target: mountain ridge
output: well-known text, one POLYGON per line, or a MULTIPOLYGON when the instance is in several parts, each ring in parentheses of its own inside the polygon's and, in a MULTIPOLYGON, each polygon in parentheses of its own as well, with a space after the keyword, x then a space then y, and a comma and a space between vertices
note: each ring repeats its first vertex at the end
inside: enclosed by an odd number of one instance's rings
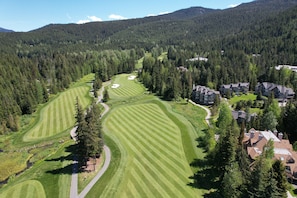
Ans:
POLYGON ((148 49, 157 44, 162 45, 178 45, 182 43, 188 44, 193 43, 199 44, 203 46, 205 42, 217 40, 237 34, 244 29, 247 29, 258 21, 261 21, 270 16, 275 15, 297 5, 297 0, 258 0, 248 3, 244 3, 236 7, 222 10, 217 10, 200 7, 194 7, 178 10, 174 12, 162 15, 133 19, 115 21, 93 22, 82 24, 50 24, 35 30, 24 33, 14 33, 5 38, 9 43, 13 44, 16 39, 25 45, 32 46, 47 45, 56 48, 64 49, 62 51, 74 50, 74 51, 86 49, 90 50, 95 49, 106 49, 113 48, 127 49, 141 46, 148 49), (84 48, 78 47, 78 45, 84 48))
POLYGON ((4 28, 0 27, 0 32, 6 32, 4 33, 9 32, 13 32, 15 31, 4 28))

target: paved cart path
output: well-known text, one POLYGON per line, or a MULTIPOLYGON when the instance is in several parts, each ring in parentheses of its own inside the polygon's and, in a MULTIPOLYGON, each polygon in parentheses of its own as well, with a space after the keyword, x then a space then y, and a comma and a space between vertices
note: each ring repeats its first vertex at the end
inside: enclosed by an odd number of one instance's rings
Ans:
POLYGON ((205 118, 206 123, 209 125, 210 125, 210 121, 209 121, 211 117, 211 112, 207 107, 200 105, 196 103, 191 100, 189 100, 189 102, 196 106, 198 106, 202 108, 207 112, 207 116, 205 118))
MULTIPOLYGON (((78 166, 76 157, 73 161, 73 170, 71 182, 70 193, 70 198, 81 198, 85 197, 95 184, 101 177, 105 172, 109 166, 111 159, 111 153, 109 148, 105 145, 103 148, 105 153, 105 159, 103 167, 100 170, 97 174, 79 195, 78 194, 78 166)), ((110 83, 111 82, 107 82, 102 88, 100 91, 96 104, 100 103, 104 108, 104 112, 100 115, 101 119, 109 110, 110 109, 108 105, 102 102, 104 89, 106 85, 107 87, 110 83)), ((77 126, 70 131, 71 138, 75 140, 76 142, 76 134, 77 126)))

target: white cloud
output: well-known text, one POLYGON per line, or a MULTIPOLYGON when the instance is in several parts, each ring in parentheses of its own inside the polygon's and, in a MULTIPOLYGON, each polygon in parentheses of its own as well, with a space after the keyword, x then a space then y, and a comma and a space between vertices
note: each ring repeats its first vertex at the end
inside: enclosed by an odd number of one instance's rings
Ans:
POLYGON ((124 17, 119 15, 114 14, 110 14, 112 15, 109 15, 109 19, 117 20, 121 20, 128 19, 124 17))
POLYGON ((147 17, 158 16, 155 14, 148 14, 147 17))
POLYGON ((82 24, 90 22, 90 20, 86 20, 88 19, 84 20, 80 20, 76 23, 78 24, 82 24))
POLYGON ((164 12, 160 12, 159 15, 169 14, 171 12, 166 11, 164 12))
POLYGON ((239 5, 241 4, 232 4, 227 7, 229 8, 233 8, 238 6, 239 5))
POLYGON ((89 19, 93 22, 98 21, 102 21, 102 19, 95 16, 88 16, 89 19))
POLYGON ((82 24, 92 22, 102 21, 102 19, 95 16, 87 16, 88 19, 79 20, 77 23, 78 24, 82 24))
POLYGON ((147 17, 156 16, 160 15, 169 14, 171 12, 166 11, 165 12, 161 12, 158 14, 148 14, 147 17))

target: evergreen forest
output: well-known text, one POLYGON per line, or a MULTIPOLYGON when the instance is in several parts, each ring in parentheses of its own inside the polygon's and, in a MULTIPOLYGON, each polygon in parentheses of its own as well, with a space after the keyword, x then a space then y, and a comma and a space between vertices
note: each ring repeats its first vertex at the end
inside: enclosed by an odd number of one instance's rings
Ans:
MULTIPOLYGON (((297 94, 297 72, 284 68, 276 70, 277 65, 297 65, 297 0, 257 0, 231 9, 215 10, 198 7, 189 8, 164 15, 119 21, 103 22, 95 22, 84 24, 53 24, 28 32, 0 32, 0 136, 18 132, 22 126, 22 116, 34 113, 40 104, 46 103, 53 95, 64 91, 72 84, 87 74, 94 73, 93 89, 98 90, 104 82, 110 80, 114 75, 137 71, 138 78, 148 91, 165 100, 174 101, 191 98, 193 85, 202 85, 218 91, 222 84, 250 82, 249 92, 253 93, 258 82, 271 82, 292 88, 297 94), (143 57, 142 68, 138 68, 136 62, 143 57), (200 57, 208 60, 192 60, 200 57)), ((224 197, 284 197, 287 186, 282 183, 284 168, 279 161, 272 162, 269 150, 272 146, 267 144, 266 153, 254 163, 252 172, 248 171, 249 167, 247 156, 241 145, 240 138, 244 130, 233 121, 220 122, 218 117, 217 126, 208 130, 206 137, 218 132, 221 136, 216 146, 209 137, 206 148, 207 152, 206 161, 196 163, 203 163, 217 171, 219 180, 215 185, 223 186, 218 193, 224 197), (228 143, 227 147, 221 142, 228 143), (209 163, 217 164, 212 167, 209 163), (271 186, 278 186, 274 190, 271 186)), ((297 140, 297 101, 296 96, 282 109, 273 106, 273 96, 267 98, 261 108, 264 112, 246 126, 263 130, 267 128, 264 121, 268 116, 276 123, 274 128, 284 132, 292 144, 297 140)), ((84 117, 78 100, 76 109, 82 125, 101 129, 99 125, 93 126, 94 112, 100 112, 97 108, 90 109, 84 117)), ((98 153, 91 153, 92 147, 80 152, 82 156, 95 157, 98 153)), ((217 100, 212 113, 218 113, 218 107, 222 108, 217 100)), ((97 134, 100 150, 102 149, 102 134, 97 134)), ((197 172, 196 178, 200 179, 205 172, 197 172)), ((106 91, 105 98, 109 97, 106 91)))

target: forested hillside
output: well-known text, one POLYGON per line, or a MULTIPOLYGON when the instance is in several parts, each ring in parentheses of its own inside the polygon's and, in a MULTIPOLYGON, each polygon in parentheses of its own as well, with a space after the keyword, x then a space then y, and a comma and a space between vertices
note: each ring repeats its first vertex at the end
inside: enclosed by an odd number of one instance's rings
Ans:
POLYGON ((56 93, 68 87, 70 83, 91 72, 96 73, 96 81, 106 81, 115 74, 134 71, 134 62, 144 56, 145 52, 151 52, 151 56, 144 57, 144 67, 140 76, 145 85, 152 91, 167 99, 182 97, 189 97, 189 93, 193 84, 201 84, 216 89, 222 84, 243 81, 251 82, 252 88, 258 80, 273 80, 297 89, 297 82, 295 74, 278 75, 273 68, 276 64, 296 64, 296 10, 297 0, 260 0, 250 3, 241 5, 235 8, 223 10, 214 10, 197 7, 182 10, 166 15, 119 21, 105 22, 97 22, 85 24, 49 25, 33 31, 25 33, 14 32, 10 33, 0 33, 0 120, 1 124, 0 133, 11 131, 17 131, 19 127, 19 116, 34 112, 38 104, 46 102, 50 94, 56 93), (186 60, 197 56, 208 57, 208 62, 192 62, 186 60), (187 67, 188 72, 180 72, 174 68, 181 66, 187 67), (157 57, 165 52, 168 56, 161 60, 157 57))

